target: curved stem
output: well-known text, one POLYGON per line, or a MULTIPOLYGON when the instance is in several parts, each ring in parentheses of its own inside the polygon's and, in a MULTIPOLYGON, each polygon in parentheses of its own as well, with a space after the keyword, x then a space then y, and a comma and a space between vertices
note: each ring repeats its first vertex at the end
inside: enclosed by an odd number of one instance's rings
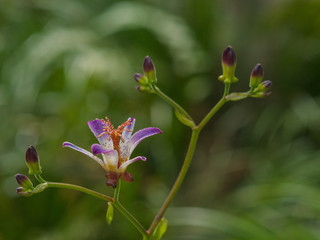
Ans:
MULTIPOLYGON (((188 170, 194 154, 199 135, 202 129, 207 123, 215 114, 227 101, 225 97, 229 94, 230 87, 230 83, 225 83, 225 87, 223 96, 220 100, 204 118, 199 125, 192 128, 192 134, 189 145, 188 149, 183 165, 177 178, 170 192, 159 211, 155 217, 152 223, 146 233, 150 236, 153 232, 169 206, 174 198, 182 183, 188 170)), ((162 96, 158 94, 160 96, 171 104, 171 103, 162 96)), ((183 112, 187 114, 183 109, 182 107, 183 112)), ((161 92, 160 89, 157 90, 161 92)))
POLYGON ((155 93, 164 100, 171 105, 174 109, 178 110, 181 114, 183 114, 192 121, 193 121, 192 117, 177 103, 172 99, 160 90, 157 86, 153 85, 152 87, 155 93))
POLYGON ((160 221, 164 214, 167 209, 171 203, 182 183, 184 179, 190 165, 196 146, 196 145, 200 131, 196 126, 193 130, 185 160, 178 176, 169 194, 166 199, 153 221, 147 232, 149 234, 151 234, 154 230, 158 223, 160 221))
POLYGON ((106 201, 113 202, 114 200, 112 197, 105 195, 87 188, 81 186, 70 184, 64 183, 50 182, 46 182, 48 183, 48 187, 63 188, 70 189, 86 193, 87 194, 88 194, 106 201))
POLYGON ((148 236, 145 229, 139 221, 119 202, 120 191, 121 187, 121 179, 119 179, 117 186, 115 189, 114 194, 114 198, 112 204, 128 219, 136 228, 142 235, 145 240, 148 236))
POLYGON ((145 229, 139 221, 126 209, 119 203, 121 202, 115 201, 112 204, 129 220, 142 235, 144 239, 148 239, 148 237, 147 233, 145 229))
POLYGON ((35 174, 34 176, 37 180, 39 183, 46 183, 46 181, 42 178, 40 174, 35 174))

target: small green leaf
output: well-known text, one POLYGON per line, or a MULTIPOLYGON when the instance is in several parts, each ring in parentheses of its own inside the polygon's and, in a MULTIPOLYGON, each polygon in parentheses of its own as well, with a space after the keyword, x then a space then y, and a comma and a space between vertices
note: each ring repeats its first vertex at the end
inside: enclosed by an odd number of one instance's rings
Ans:
POLYGON ((152 240, 160 240, 166 231, 167 229, 168 221, 164 218, 162 218, 159 222, 153 233, 152 238, 152 240))
POLYGON ((191 118, 184 113, 182 113, 176 109, 175 110, 175 114, 178 120, 185 125, 192 128, 195 127, 195 124, 191 118))
POLYGON ((226 96, 227 101, 238 101, 246 98, 250 95, 247 93, 232 93, 226 96))
POLYGON ((47 188, 48 188, 48 183, 40 183, 42 184, 38 184, 32 191, 33 194, 42 192, 43 191, 47 188))
POLYGON ((113 206, 111 202, 108 202, 108 207, 106 215, 106 218, 107 224, 111 224, 111 223, 113 219, 113 206))

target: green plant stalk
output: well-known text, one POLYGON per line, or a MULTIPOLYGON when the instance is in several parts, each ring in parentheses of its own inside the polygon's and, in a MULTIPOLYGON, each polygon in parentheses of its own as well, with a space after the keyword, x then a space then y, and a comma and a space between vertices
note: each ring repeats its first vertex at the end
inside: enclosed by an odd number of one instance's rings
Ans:
POLYGON ((146 230, 138 220, 125 208, 119 203, 121 202, 115 201, 111 203, 114 205, 115 209, 116 208, 131 222, 138 231, 142 234, 143 238, 144 239, 148 239, 148 235, 146 230))
POLYGON ((71 189, 74 190, 78 191, 83 192, 90 195, 98 198, 109 202, 113 202, 114 200, 112 197, 105 195, 87 188, 81 186, 70 184, 64 183, 50 182, 46 182, 48 183, 48 187, 61 188, 71 189))
POLYGON ((119 179, 118 182, 117 186, 114 192, 114 201, 117 202, 119 201, 120 192, 121 188, 121 179, 119 179))
POLYGON ((40 174, 35 174, 34 176, 37 180, 39 183, 46 183, 46 181, 42 178, 40 174))
POLYGON ((159 221, 160 221, 164 214, 167 209, 171 203, 173 199, 180 187, 184 179, 190 165, 196 146, 198 138, 200 132, 198 128, 194 128, 190 141, 188 149, 183 165, 177 178, 169 194, 166 199, 153 221, 147 232, 147 233, 151 235, 155 229, 159 221))
POLYGON ((121 187, 121 179, 119 179, 117 186, 114 192, 114 197, 112 203, 114 206, 116 208, 131 222, 142 235, 143 237, 143 239, 147 239, 148 236, 145 229, 139 221, 126 209, 120 204, 119 199, 121 187))
POLYGON ((115 191, 114 198, 111 197, 100 193, 84 187, 76 185, 64 183, 50 182, 46 182, 48 183, 48 187, 61 188, 69 189, 78 191, 83 192, 90 195, 106 201, 111 202, 137 229, 142 235, 144 238, 148 236, 145 229, 137 219, 127 210, 118 202, 120 190, 120 181, 115 191))
POLYGON ((192 117, 177 103, 164 93, 156 86, 154 85, 152 85, 152 88, 156 94, 168 103, 175 109, 182 113, 186 116, 191 120, 193 121, 192 117))
MULTIPOLYGON (((192 135, 189 144, 188 149, 183 165, 177 178, 169 194, 154 219, 147 232, 149 236, 152 234, 162 217, 174 198, 182 183, 188 170, 192 160, 195 150, 199 135, 202 129, 207 123, 215 114, 227 101, 225 97, 229 94, 230 84, 226 82, 224 93, 221 99, 204 118, 199 125, 194 127, 192 130, 192 135)), ((171 98, 170 100, 174 102, 171 98)), ((174 104, 170 104, 174 106, 174 104)), ((190 115, 186 113, 188 116, 190 115)))
POLYGON ((226 83, 224 93, 222 97, 219 101, 211 110, 203 119, 198 126, 200 132, 203 128, 208 122, 216 113, 227 101, 226 97, 229 93, 230 88, 230 84, 228 83, 226 83))

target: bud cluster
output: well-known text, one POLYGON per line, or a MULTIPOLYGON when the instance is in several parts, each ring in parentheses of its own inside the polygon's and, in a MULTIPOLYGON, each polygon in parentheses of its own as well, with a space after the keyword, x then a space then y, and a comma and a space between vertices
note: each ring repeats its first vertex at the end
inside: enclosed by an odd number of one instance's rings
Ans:
MULTIPOLYGON (((46 182, 42 181, 43 182, 35 187, 34 188, 33 184, 30 179, 26 176, 22 174, 16 174, 15 176, 17 183, 21 186, 16 189, 16 190, 19 195, 26 196, 30 196, 34 194, 42 191, 46 188, 48 184, 46 182)), ((40 178, 41 170, 40 162, 38 154, 36 150, 33 146, 29 146, 26 152, 25 157, 26 163, 29 169, 29 173, 30 175, 34 175, 38 179, 40 178)))
POLYGON ((269 80, 263 81, 262 83, 263 73, 263 69, 261 64, 257 64, 253 69, 251 73, 250 80, 250 85, 249 83, 250 89, 250 95, 251 97, 260 98, 270 95, 272 93, 268 90, 271 88, 272 82, 269 80))
POLYGON ((148 56, 146 56, 144 60, 143 66, 143 70, 144 74, 136 73, 134 74, 134 78, 139 84, 139 86, 137 88, 138 91, 145 92, 153 92, 152 85, 154 85, 157 81, 156 77, 156 73, 154 65, 151 58, 148 56))

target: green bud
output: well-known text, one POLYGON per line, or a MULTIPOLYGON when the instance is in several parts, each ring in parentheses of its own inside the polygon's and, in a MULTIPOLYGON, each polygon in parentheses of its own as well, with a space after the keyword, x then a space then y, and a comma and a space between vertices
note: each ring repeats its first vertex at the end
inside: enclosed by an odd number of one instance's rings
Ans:
POLYGON ((110 225, 113 219, 113 211, 114 213, 113 208, 113 206, 111 202, 108 202, 108 207, 106 215, 106 219, 107 223, 108 224, 110 225))
POLYGON ((164 218, 162 218, 157 225, 156 229, 154 231, 152 240, 160 240, 166 231, 167 229, 168 221, 164 218))
POLYGON ((22 174, 16 174, 15 177, 18 184, 23 188, 27 189, 31 189, 31 190, 33 189, 33 185, 30 179, 26 176, 22 174))
POLYGON ((144 75, 139 73, 135 73, 134 75, 134 79, 140 84, 142 85, 146 85, 148 80, 144 75))
POLYGON ((253 97, 258 98, 262 98, 267 96, 271 94, 271 92, 269 91, 271 87, 272 83, 270 80, 265 80, 267 81, 264 81, 258 85, 258 86, 250 96, 253 97))
POLYGON ((153 93, 153 90, 147 85, 142 85, 144 86, 140 85, 142 86, 137 86, 136 89, 141 92, 144 92, 153 93))
POLYGON ((254 89, 257 88, 260 83, 261 83, 263 75, 263 69, 261 64, 257 64, 253 69, 251 73, 250 80, 250 85, 248 85, 252 88, 250 89, 254 89))
POLYGON ((29 169, 29 174, 32 175, 40 174, 42 173, 40 163, 39 157, 36 150, 33 146, 29 146, 27 150, 25 155, 26 163, 29 169))
POLYGON ((32 190, 21 187, 18 187, 16 190, 17 194, 19 194, 19 195, 27 197, 33 195, 32 190))
POLYGON ((218 78, 219 80, 224 82, 225 83, 233 83, 238 81, 238 79, 234 76, 235 72, 236 64, 236 56, 234 51, 231 46, 229 46, 224 50, 222 58, 222 64, 223 74, 218 78))
POLYGON ((155 67, 152 61, 152 59, 148 56, 146 56, 144 60, 143 66, 143 70, 145 75, 147 78, 149 83, 153 84, 157 82, 156 75, 155 67))
POLYGON ((48 187, 48 183, 44 183, 37 185, 34 189, 30 190, 32 189, 27 189, 23 187, 18 187, 17 190, 17 194, 24 196, 30 196, 34 194, 39 193, 43 191, 48 187))

